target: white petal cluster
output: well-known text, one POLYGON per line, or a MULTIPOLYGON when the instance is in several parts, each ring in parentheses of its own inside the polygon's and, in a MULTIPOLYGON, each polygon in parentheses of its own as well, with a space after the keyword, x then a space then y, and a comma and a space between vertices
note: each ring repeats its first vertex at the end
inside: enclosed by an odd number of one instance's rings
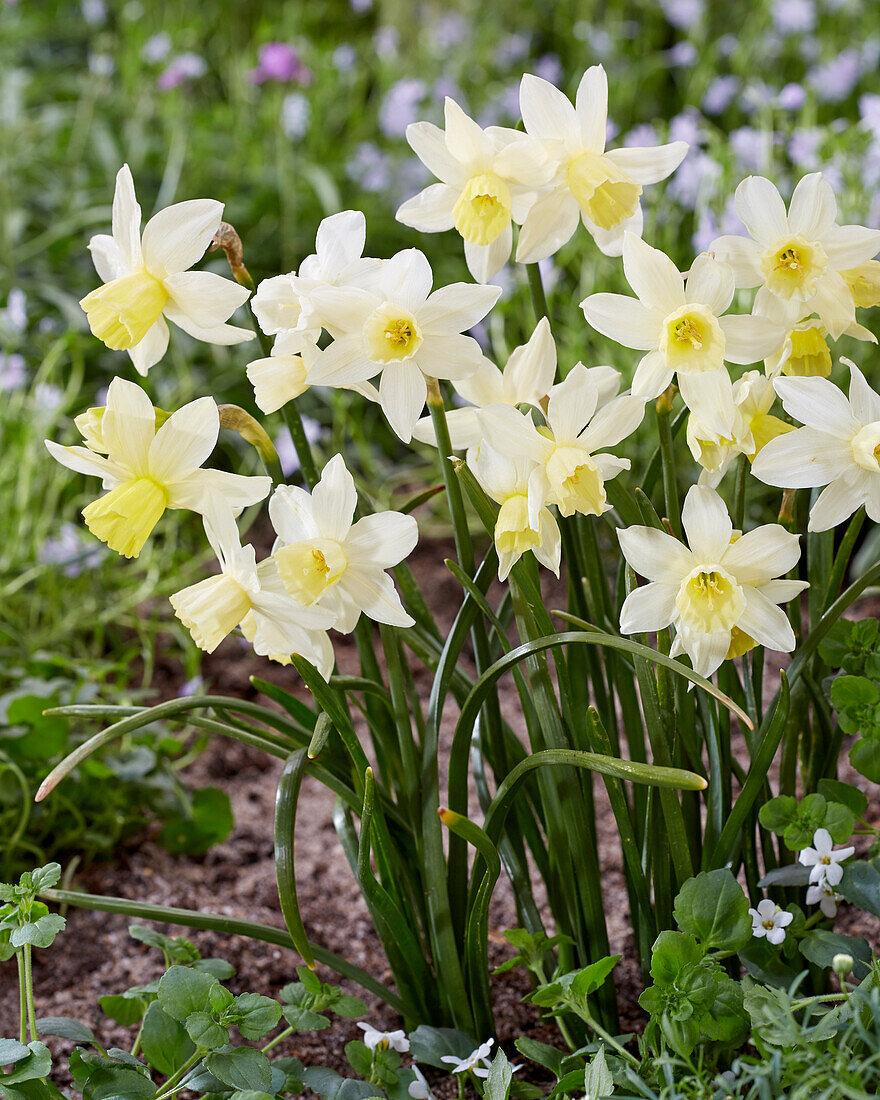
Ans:
POLYGON ((880 232, 856 225, 837 225, 837 204, 831 185, 817 172, 803 177, 795 187, 788 211, 776 187, 764 177, 750 176, 738 186, 735 196, 735 209, 751 236, 721 236, 712 243, 710 251, 733 267, 738 287, 759 287, 755 309, 773 315, 768 299, 774 297, 791 306, 790 326, 815 314, 835 340, 855 321, 856 296, 871 282, 872 270, 858 271, 880 251, 880 232))
POLYGON ((80 301, 94 334, 112 349, 127 350, 137 371, 143 376, 164 355, 170 338, 166 319, 197 339, 220 345, 236 344, 253 338, 253 332, 224 323, 250 294, 238 284, 213 273, 188 271, 203 255, 220 225, 224 205, 212 199, 188 200, 163 209, 148 221, 141 236, 141 215, 129 166, 125 165, 118 171, 112 213, 112 233, 92 236, 89 247, 96 270, 105 283, 80 301))
POLYGON ((268 495, 272 479, 201 468, 216 446, 220 425, 218 407, 212 397, 198 398, 162 420, 142 387, 117 377, 109 386, 106 406, 77 419, 87 446, 63 446, 46 439, 48 451, 63 465, 80 473, 99 476, 107 493, 82 511, 86 522, 95 535, 125 557, 137 557, 153 528, 166 509, 185 508, 205 515, 222 508, 234 515, 268 495))
POLYGON ((688 545, 658 529, 636 526, 617 531, 622 551, 632 569, 651 582, 630 592, 621 609, 620 628, 626 634, 658 631, 672 625, 676 632, 671 655, 687 653, 695 670, 709 677, 726 658, 746 651, 756 644, 787 653, 795 647, 794 633, 781 607, 808 586, 804 581, 777 579, 794 567, 800 556, 798 537, 777 524, 764 525, 736 538, 726 507, 714 490, 694 485, 688 492, 681 515, 688 545))
POLYGON ((798 862, 802 865, 810 868, 809 877, 810 884, 823 888, 823 895, 830 891, 841 882, 843 875, 842 862, 854 854, 855 848, 851 846, 835 850, 830 833, 824 828, 819 828, 814 834, 812 847, 803 848, 798 855, 798 862))
POLYGON ((375 1028, 367 1022, 358 1022, 356 1026, 364 1032, 363 1042, 369 1050, 382 1049, 392 1049, 400 1053, 407 1053, 410 1048, 410 1043, 404 1030, 385 1031, 375 1028))
POLYGON ((751 466, 755 476, 768 484, 790 488, 827 486, 810 509, 809 531, 825 531, 844 521, 863 505, 872 521, 880 522, 880 395, 870 387, 858 367, 847 360, 851 376, 849 399, 829 380, 821 377, 777 378, 775 386, 786 412, 805 426, 769 441, 751 466))
POLYGON ((686 280, 666 255, 628 232, 624 235, 623 269, 638 298, 606 293, 592 294, 581 303, 586 319, 596 330, 628 347, 646 351, 634 375, 632 392, 647 399, 658 397, 676 376, 684 402, 699 421, 716 439, 729 438, 735 417, 733 387, 726 363, 747 364, 763 359, 783 340, 783 327, 766 318, 754 315, 724 316, 732 301, 735 289, 733 269, 704 253, 697 257, 686 280))
POLYGON ((785 939, 785 928, 793 921, 794 917, 792 913, 782 909, 772 900, 764 899, 758 903, 757 908, 749 908, 748 912, 752 919, 753 933, 754 938, 766 938, 768 942, 774 945, 780 945, 785 939))

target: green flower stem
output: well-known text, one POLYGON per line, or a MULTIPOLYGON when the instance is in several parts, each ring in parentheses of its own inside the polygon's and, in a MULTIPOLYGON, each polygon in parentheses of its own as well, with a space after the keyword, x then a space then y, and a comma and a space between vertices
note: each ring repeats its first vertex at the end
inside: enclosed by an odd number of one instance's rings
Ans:
POLYGON ((195 1066, 207 1052, 198 1048, 193 1055, 167 1080, 160 1091, 154 1098, 154 1100, 163 1100, 174 1095, 182 1086, 179 1084, 189 1070, 195 1066))
MULTIPOLYGON (((142 1040, 144 1023, 142 1018, 142 1020, 130 1052, 133 1057, 137 1056, 142 1040)), ((167 965, 165 969, 168 969, 167 965)))
POLYGON ((20 1042, 25 1045, 27 1041, 26 1021, 27 1017, 27 1010, 26 987, 22 951, 17 951, 16 958, 18 971, 20 1004, 20 1042))
POLYGON ((638 1068, 640 1064, 639 1060, 628 1051, 601 1026, 595 1020, 591 1014, 585 1011, 581 1010, 580 1014, 582 1015, 586 1023, 608 1044, 633 1066, 638 1068))
POLYGON ((260 1048, 264 1054, 276 1046, 296 1030, 293 1026, 287 1028, 266 1044, 260 1048))
POLYGON ((38 1036, 36 1025, 36 1017, 34 1001, 32 967, 32 944, 25 944, 23 948, 23 959, 28 1026, 30 1040, 35 1041, 38 1036))
POLYGON ((656 407, 662 465, 662 475, 666 516, 675 536, 681 539, 680 515, 681 511, 678 491, 676 466, 673 437, 671 429, 671 415, 674 390, 671 385, 656 401, 656 407))
POLYGON ((746 492, 750 462, 744 453, 738 461, 734 498, 734 526, 736 530, 742 531, 745 517, 746 492))
POLYGON ((427 402, 437 440, 437 444, 442 473, 454 529, 454 536, 459 563, 467 574, 473 578, 474 572, 474 557, 466 511, 460 484, 452 466, 451 454, 452 448, 443 398, 438 381, 433 378, 427 378, 427 402))
POLYGON ((853 549, 865 519, 865 510, 863 505, 854 514, 850 521, 834 560, 822 603, 823 608, 827 608, 830 603, 837 597, 849 564, 853 549))
POLYGON ((549 311, 538 262, 525 265, 535 314, 538 321, 544 318, 549 319, 549 311))
POLYGON ((301 415, 294 401, 290 401, 283 407, 284 417, 292 438, 306 486, 309 490, 313 490, 319 479, 319 475, 312 450, 306 434, 305 429, 301 415))

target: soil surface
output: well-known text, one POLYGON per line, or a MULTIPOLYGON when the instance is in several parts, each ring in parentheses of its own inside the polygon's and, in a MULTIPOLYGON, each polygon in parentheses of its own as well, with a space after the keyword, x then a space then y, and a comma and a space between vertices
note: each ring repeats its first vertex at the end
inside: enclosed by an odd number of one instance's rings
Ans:
MULTIPOLYGON (((157 845, 148 830, 138 844, 118 853, 117 863, 95 865, 75 877, 73 889, 246 918, 284 928, 275 886, 272 837, 275 789, 281 762, 238 743, 218 738, 186 772, 194 785, 222 785, 232 800, 236 825, 230 837, 201 858, 173 857, 157 845)), ((104 1045, 131 1046, 135 1031, 118 1026, 101 1014, 97 997, 157 978, 163 970, 159 953, 129 939, 127 917, 69 908, 67 929, 52 950, 35 952, 35 985, 38 1016, 72 1016, 93 1027, 104 1045)), ((296 834, 297 884, 304 922, 311 940, 339 954, 389 985, 392 981, 383 952, 332 825, 333 794, 307 777, 301 791, 296 834)), ((608 928, 612 951, 624 955, 614 974, 619 993, 622 1031, 639 1031, 645 1019, 636 1001, 642 985, 632 941, 617 833, 601 781, 594 782, 608 928)), ((222 956, 237 968, 230 989, 273 994, 294 977, 299 958, 293 951, 237 937, 164 926, 169 934, 185 934, 206 956, 222 956)), ((248 677, 258 674, 304 696, 295 671, 265 663, 233 637, 203 663, 209 688, 235 697, 257 698, 248 677)), ((513 1056, 512 1039, 522 1035, 563 1046, 555 1027, 540 1020, 537 1010, 521 999, 530 991, 526 973, 517 968, 491 980, 499 1039, 513 1056)), ((460 587, 441 562, 453 553, 450 545, 432 543, 412 563, 442 627, 448 625, 460 601, 460 587)), ((292 1036, 275 1050, 349 1073, 343 1053, 344 1043, 361 1035, 354 1022, 335 1018, 331 1029, 292 1036)), ((490 962, 495 966, 513 953, 501 932, 518 924, 512 893, 503 875, 494 894, 490 916, 490 962)), ((18 1015, 15 965, 0 963, 0 1035, 16 1035, 18 1015)), ((342 986, 368 1001, 370 1022, 383 1029, 401 1026, 394 1013, 350 982, 342 986)), ((876 938, 876 921, 843 912, 837 930, 876 938)), ((508 680, 502 696, 502 712, 515 731, 525 733, 515 691, 508 680)), ((351 641, 337 638, 337 655, 341 673, 358 672, 357 653, 351 641)), ((160 664, 160 695, 174 696, 184 677, 180 669, 160 664)), ((441 757, 447 752, 456 708, 450 703, 443 723, 441 757)), ((565 606, 563 587, 553 584, 546 589, 548 608, 565 606)), ((427 698, 430 676, 418 676, 419 691, 427 698)), ((49 1040, 56 1050, 71 1049, 63 1040, 49 1040)), ((325 980, 337 979, 320 966, 317 973, 325 980)), ((542 914, 548 927, 553 926, 545 903, 542 914)), ((480 819, 475 796, 470 811, 480 819)))

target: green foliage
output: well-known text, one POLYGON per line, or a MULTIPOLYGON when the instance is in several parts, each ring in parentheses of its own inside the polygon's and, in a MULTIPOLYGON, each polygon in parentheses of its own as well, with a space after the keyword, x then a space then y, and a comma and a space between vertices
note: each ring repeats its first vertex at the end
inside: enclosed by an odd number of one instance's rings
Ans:
MULTIPOLYGON (((779 796, 765 803, 759 811, 759 822, 765 829, 782 836, 786 845, 790 850, 797 851, 812 845, 815 832, 821 828, 827 829, 835 844, 842 844, 849 840, 855 827, 855 814, 849 806, 839 802, 829 801, 819 792, 807 796, 799 801, 792 796, 779 796)), ((853 790, 840 783, 837 789, 853 790)), ((858 799, 844 795, 857 804, 858 799)), ((861 793, 854 790, 854 795, 861 793)))

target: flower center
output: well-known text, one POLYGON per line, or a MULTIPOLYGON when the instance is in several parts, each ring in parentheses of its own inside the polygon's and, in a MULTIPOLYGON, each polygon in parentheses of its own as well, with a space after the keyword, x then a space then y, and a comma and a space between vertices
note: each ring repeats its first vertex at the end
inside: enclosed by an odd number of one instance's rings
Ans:
POLYGON ((575 198, 591 221, 601 229, 608 230, 614 228, 632 216, 637 210, 642 189, 641 185, 614 165, 605 155, 584 151, 569 162, 567 170, 567 184, 575 198))
POLYGON ((227 574, 207 578, 173 595, 170 600, 177 616, 190 633, 199 648, 210 653, 239 625, 252 608, 251 602, 246 591, 235 578, 227 574))
POLYGON ((724 334, 714 314, 707 307, 698 305, 686 305, 666 318, 660 340, 659 349, 664 356, 667 366, 684 373, 699 373, 722 369, 725 344, 724 334))
POLYGON ((494 534, 497 549, 500 554, 515 554, 520 555, 540 544, 540 534, 529 526, 528 499, 525 494, 517 494, 508 498, 501 506, 496 522, 494 534))
POLYGON ((788 335, 791 345, 791 354, 782 368, 782 373, 788 376, 814 376, 829 377, 832 367, 831 354, 825 338, 825 332, 820 322, 807 322, 791 330, 788 335))
POLYGON ((820 862, 824 865, 830 865, 832 861, 830 856, 824 855, 820 857, 820 862))
POLYGON ((781 297, 805 300, 813 295, 817 281, 827 267, 827 254, 818 242, 810 242, 800 235, 779 242, 773 250, 764 254, 761 260, 761 266, 768 289, 781 297))
POLYGON ((364 333, 370 356, 373 361, 381 363, 397 361, 411 358, 422 344, 422 337, 414 317, 410 314, 389 302, 385 302, 372 313, 365 323, 364 333))
POLYGON ((558 446, 547 463, 546 471, 554 497, 553 501, 563 516, 569 516, 576 512, 588 515, 601 515, 606 501, 603 478, 588 452, 581 448, 572 446, 558 446))
POLYGON ((880 421, 863 426, 855 435, 850 443, 854 460, 860 467, 873 473, 880 473, 880 421))
POLYGON ((740 587, 732 577, 717 565, 699 567, 683 580, 675 601, 677 610, 684 624, 700 632, 709 634, 731 631, 745 608, 745 598, 740 587))
POLYGON ((94 335, 113 350, 127 350, 139 344, 160 315, 168 299, 168 293, 162 282, 143 268, 105 284, 90 293, 80 301, 94 335))
POLYGON ((470 178, 462 191, 453 208, 453 215, 455 227, 466 241, 478 245, 487 245, 496 239, 510 222, 511 204, 510 190, 506 182, 494 173, 481 173, 470 178))
POLYGON ((773 930, 775 927, 775 922, 772 918, 764 921, 762 923, 765 930, 773 930))
POLYGON ((313 605, 342 575, 347 567, 347 560, 340 544, 332 539, 316 539, 281 547, 274 554, 279 574, 286 589, 292 597, 305 606, 313 605))
POLYGON ((730 660, 741 656, 755 647, 757 643, 755 639, 734 625, 731 629, 731 639, 730 646, 726 655, 725 660, 730 660))
POLYGON ((127 558, 137 557, 151 532, 168 505, 168 494, 164 486, 149 477, 141 477, 119 485, 86 507, 82 513, 88 527, 97 537, 111 548, 127 558))

